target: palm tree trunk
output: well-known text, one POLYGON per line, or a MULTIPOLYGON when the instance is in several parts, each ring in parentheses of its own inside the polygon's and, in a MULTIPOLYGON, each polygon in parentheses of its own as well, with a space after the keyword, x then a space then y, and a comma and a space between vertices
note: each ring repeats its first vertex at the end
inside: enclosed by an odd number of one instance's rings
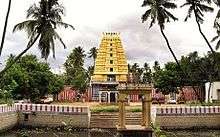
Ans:
POLYGON ((210 103, 210 96, 211 86, 212 84, 210 80, 209 84, 208 93, 208 103, 210 103))
MULTIPOLYGON (((198 24, 199 31, 202 36, 206 42, 211 51, 213 55, 213 61, 214 61, 211 67, 213 67, 214 71, 216 70, 214 68, 216 64, 216 56, 215 52, 209 42, 206 37, 202 31, 201 27, 195 12, 195 7, 194 9, 194 13, 196 20, 197 26, 198 24)), ((210 83, 214 82, 212 80, 211 79, 210 83)), ((220 76, 219 73, 216 75, 220 76)), ((212 76, 211 73, 210 75, 212 76)))
POLYGON ((194 13, 196 20, 197 26, 198 24, 199 31, 202 36, 206 42, 208 46, 213 54, 214 56, 215 54, 215 52, 209 42, 206 37, 202 31, 200 24, 195 13, 195 9, 194 12, 194 13))
POLYGON ((6 33, 8 21, 10 11, 11 7, 11 0, 9 0, 8 9, 6 16, 4 28, 2 38, 0 49, 0 57, 1 55, 4 43, 6 33))
MULTIPOLYGON (((176 57, 171 47, 170 46, 169 42, 166 36, 163 31, 163 29, 160 25, 160 30, 167 44, 167 48, 168 47, 170 51, 178 66, 180 70, 181 71, 182 71, 186 78, 189 78, 192 83, 191 77, 186 73, 185 72, 180 65, 179 62, 176 57)), ((197 91, 196 90, 194 86, 192 86, 193 89, 196 94, 196 95, 200 102, 202 102, 199 96, 197 91)))
POLYGON ((17 62, 20 58, 21 57, 32 47, 39 37, 40 35, 39 33, 31 43, 28 43, 27 48, 24 50, 18 55, 14 58, 12 62, 3 69, 0 73, 0 77, 10 68, 14 65, 13 64, 17 62))
POLYGON ((171 47, 170 46, 169 42, 166 36, 163 31, 162 27, 160 27, 160 30, 166 42, 167 46, 169 49, 172 55, 175 60, 175 61, 180 69, 181 69, 181 67, 178 60, 177 59, 177 58, 174 53, 171 47))

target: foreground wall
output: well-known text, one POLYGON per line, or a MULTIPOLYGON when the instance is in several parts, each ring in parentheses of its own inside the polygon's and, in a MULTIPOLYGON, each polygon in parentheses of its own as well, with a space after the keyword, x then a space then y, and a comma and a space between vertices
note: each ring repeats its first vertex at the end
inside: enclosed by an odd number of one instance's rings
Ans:
POLYGON ((15 105, 11 106, 4 105, 0 105, 0 132, 1 132, 5 130, 7 130, 14 127, 17 124, 18 120, 18 116, 16 110, 15 105))
MULTIPOLYGON (((118 121, 118 113, 93 113, 90 117, 90 112, 88 107, 77 107, 57 105, 31 104, 17 104, 12 106, 0 105, 0 131, 9 129, 13 127, 18 124, 23 126, 42 127, 46 126, 51 127, 55 127, 60 126, 67 125, 78 128, 116 128, 118 121)), ((179 129, 206 128, 216 128, 220 129, 220 106, 216 106, 204 107, 203 106, 189 107, 183 106, 185 107, 179 107, 157 108, 152 108, 152 121, 155 121, 161 128, 166 129, 179 129)), ((141 123, 141 113, 127 113, 126 118, 126 124, 136 125, 141 123)))
POLYGON ((18 124, 23 126, 42 127, 46 126, 51 127, 63 126, 66 125, 79 128, 87 128, 89 127, 90 119, 90 115, 89 108, 87 107, 76 107, 56 105, 33 104, 32 104, 24 104, 16 106, 19 113, 18 112, 19 117, 18 124))
POLYGON ((184 129, 203 128, 213 128, 220 129, 220 106, 214 106, 206 107, 202 106, 198 107, 197 106, 195 107, 185 107, 181 108, 179 107, 163 108, 159 108, 157 109, 156 122, 157 125, 160 125, 161 128, 166 129, 184 129))

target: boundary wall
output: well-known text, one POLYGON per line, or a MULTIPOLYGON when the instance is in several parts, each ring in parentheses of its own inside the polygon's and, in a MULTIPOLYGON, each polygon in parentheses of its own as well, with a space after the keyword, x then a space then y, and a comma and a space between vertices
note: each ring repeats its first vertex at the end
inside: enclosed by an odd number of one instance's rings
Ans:
MULTIPOLYGON (((89 107, 60 105, 34 104, 15 104, 11 106, 4 105, 0 105, 0 131, 9 129, 17 125, 19 126, 42 127, 57 127, 66 125, 77 128, 112 128, 116 127, 118 117, 118 113, 91 113, 89 107)), ((152 110, 152 120, 163 129, 184 129, 205 128, 209 128, 220 129, 220 106, 198 106, 166 107, 159 107, 155 108, 153 105, 152 110)), ((136 124, 140 122, 141 118, 140 113, 128 113, 126 117, 128 120, 128 124, 136 124)))

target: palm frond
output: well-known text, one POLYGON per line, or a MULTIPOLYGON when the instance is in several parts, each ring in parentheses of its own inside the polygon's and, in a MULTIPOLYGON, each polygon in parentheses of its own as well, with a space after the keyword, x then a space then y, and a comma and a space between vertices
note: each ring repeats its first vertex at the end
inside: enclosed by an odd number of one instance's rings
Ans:
POLYGON ((220 45, 220 39, 217 43, 216 47, 215 47, 217 51, 219 49, 220 45))
POLYGON ((147 20, 151 13, 151 9, 148 10, 143 14, 141 18, 143 23, 144 22, 147 20))
POLYGON ((27 32, 28 36, 32 34, 32 33, 39 25, 38 26, 39 23, 35 20, 28 20, 23 22, 22 22, 15 25, 13 29, 13 32, 17 31, 24 30, 27 32))
POLYGON ((217 29, 218 32, 220 29, 219 18, 216 18, 214 22, 214 28, 217 29))
POLYGON ((60 21, 56 22, 56 25, 60 27, 68 28, 69 27, 73 29, 74 31, 75 29, 72 25, 62 22, 58 22, 60 21))
POLYGON ((181 8, 192 4, 188 2, 186 3, 185 3, 179 7, 181 7, 181 8))
POLYGON ((29 40, 27 46, 28 48, 31 44, 32 46, 32 44, 37 36, 38 34, 37 29, 35 29, 29 36, 29 40))
POLYGON ((179 19, 176 17, 168 11, 166 10, 163 11, 167 14, 168 18, 170 17, 171 18, 175 21, 177 21, 179 19))
POLYGON ((189 7, 188 12, 186 18, 185 17, 184 21, 187 21, 189 17, 190 19, 193 11, 193 6, 190 6, 190 9, 189 7))
POLYGON ((55 46, 53 38, 51 41, 51 47, 53 55, 53 58, 56 58, 55 53, 55 46))
POLYGON ((55 39, 58 39, 64 47, 65 50, 66 48, 66 46, 62 39, 56 31, 54 29, 54 35, 53 35, 55 39))
POLYGON ((60 8, 55 8, 50 10, 49 18, 55 21, 62 21, 62 19, 61 15, 64 15, 64 8, 62 7, 63 8, 58 7, 60 8))
POLYGON ((201 11, 208 12, 213 12, 214 10, 212 7, 204 5, 205 4, 198 4, 198 6, 197 6, 201 11))
POLYGON ((211 41, 212 42, 216 41, 219 37, 219 35, 218 35, 214 37, 213 38, 211 41))
POLYGON ((157 19, 153 18, 150 24, 149 28, 151 28, 155 22, 156 20, 157 19))
POLYGON ((142 6, 143 7, 148 6, 153 4, 152 0, 144 0, 142 6))
POLYGON ((213 1, 219 8, 220 4, 220 0, 213 0, 213 1))
POLYGON ((27 18, 31 17, 36 19, 39 18, 40 18, 41 14, 41 9, 40 8, 35 5, 37 4, 33 4, 27 11, 27 13, 26 18, 27 18))
POLYGON ((165 2, 163 5, 164 7, 169 9, 173 9, 177 8, 177 5, 175 3, 169 2, 165 2))

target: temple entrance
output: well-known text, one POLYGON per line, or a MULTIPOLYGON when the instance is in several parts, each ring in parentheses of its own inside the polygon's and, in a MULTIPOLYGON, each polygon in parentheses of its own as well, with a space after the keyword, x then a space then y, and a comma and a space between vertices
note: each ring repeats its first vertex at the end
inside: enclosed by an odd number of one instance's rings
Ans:
POLYGON ((116 102, 116 95, 115 94, 117 93, 110 93, 110 102, 116 102))
POLYGON ((151 86, 144 84, 129 84, 125 83, 127 84, 121 84, 118 86, 119 96, 118 100, 119 108, 119 122, 117 126, 117 130, 122 136, 129 137, 137 136, 142 137, 152 137, 152 130, 150 125, 151 121, 151 93, 152 89, 151 86), (137 94, 142 96, 142 120, 141 125, 125 125, 125 120, 126 116, 125 111, 125 104, 127 101, 127 96, 131 94, 137 94))

